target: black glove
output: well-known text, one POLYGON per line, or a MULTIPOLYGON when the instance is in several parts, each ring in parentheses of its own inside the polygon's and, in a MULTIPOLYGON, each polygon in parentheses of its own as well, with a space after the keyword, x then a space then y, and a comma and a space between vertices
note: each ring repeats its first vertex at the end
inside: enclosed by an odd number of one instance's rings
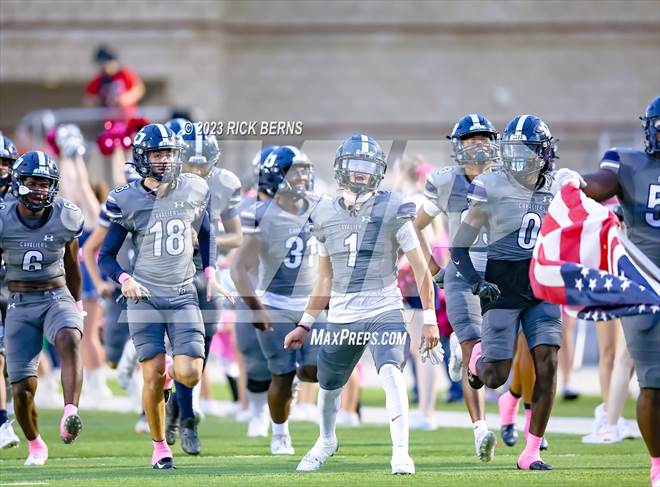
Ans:
POLYGON ((440 268, 440 269, 436 274, 432 276, 434 280, 434 281, 439 288, 444 289, 445 268, 440 268))
POLYGON ((472 293, 489 302, 493 302, 500 298, 501 292, 498 286, 494 284, 481 280, 475 284, 472 288, 472 293))

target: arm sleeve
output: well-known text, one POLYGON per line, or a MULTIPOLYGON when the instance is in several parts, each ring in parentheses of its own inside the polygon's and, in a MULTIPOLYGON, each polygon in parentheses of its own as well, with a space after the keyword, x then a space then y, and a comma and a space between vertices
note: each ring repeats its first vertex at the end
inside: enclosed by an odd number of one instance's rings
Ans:
POLYGON ((213 229, 210 222, 210 217, 208 211, 205 210, 198 233, 199 250, 202 262, 202 268, 205 269, 211 265, 215 265, 216 255, 215 257, 216 250, 215 239, 213 229))
POLYGON ((221 214, 220 217, 224 219, 228 219, 232 218, 238 214, 237 206, 240 202, 240 187, 234 190, 229 199, 227 206, 221 214))
POLYGON ((450 250, 453 263, 470 285, 473 286, 482 280, 474 267, 469 254, 469 249, 471 244, 479 234, 479 229, 473 227, 463 222, 459 228, 455 236, 454 241, 450 250))
POLYGON ((399 245, 402 251, 406 253, 418 247, 419 247, 419 241, 416 234, 413 223, 411 221, 407 221, 404 225, 400 227, 396 234, 396 238, 399 245))
POLYGON ((117 223, 113 222, 110 226, 108 232, 105 237, 99 253, 98 262, 99 267, 102 273, 106 275, 116 282, 119 282, 118 279, 124 271, 117 261, 117 255, 123 243, 128 232, 124 227, 117 223))
POLYGON ((620 157, 619 152, 615 149, 608 149, 603 156, 600 163, 600 168, 610 171, 616 174, 618 174, 620 166, 620 157))
POLYGON ((431 216, 434 217, 441 213, 441 206, 439 200, 438 188, 436 186, 433 179, 434 173, 433 173, 428 176, 426 180, 424 193, 425 199, 423 204, 423 208, 426 213, 431 216))

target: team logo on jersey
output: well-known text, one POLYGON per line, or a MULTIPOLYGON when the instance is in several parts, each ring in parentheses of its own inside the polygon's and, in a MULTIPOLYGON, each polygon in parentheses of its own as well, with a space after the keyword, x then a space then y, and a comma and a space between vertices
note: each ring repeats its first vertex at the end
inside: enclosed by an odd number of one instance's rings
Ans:
POLYGON ((45 235, 43 240, 47 242, 51 242, 54 241, 54 236, 52 235, 46 234, 48 235, 45 235))
POLYGON ((185 202, 183 201, 177 201, 174 203, 174 207, 177 208, 183 208, 185 206, 185 202))
POLYGON ((362 223, 366 223, 368 224, 372 222, 372 220, 371 216, 362 216, 362 223))
POLYGON ((9 303, 8 306, 7 310, 10 310, 16 307, 16 303, 9 303))

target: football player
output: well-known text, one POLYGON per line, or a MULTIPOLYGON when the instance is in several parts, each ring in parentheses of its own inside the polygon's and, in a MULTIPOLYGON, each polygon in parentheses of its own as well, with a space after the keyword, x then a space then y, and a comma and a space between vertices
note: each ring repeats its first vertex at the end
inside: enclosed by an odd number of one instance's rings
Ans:
POLYGON ((412 201, 406 201, 400 194, 377 190, 387 168, 385 154, 375 140, 366 135, 354 135, 343 142, 337 150, 334 166, 336 179, 343 193, 332 199, 323 199, 312 212, 313 233, 318 242, 319 270, 306 310, 298 325, 285 339, 285 348, 301 348, 317 316, 329 305, 327 332, 331 335, 347 331, 362 340, 321 346, 317 363, 320 388, 318 403, 321 416, 320 436, 314 446, 298 464, 298 471, 315 471, 339 449, 335 429, 341 392, 366 347, 366 333, 372 334, 368 343, 385 392, 393 450, 391 464, 393 474, 412 474, 416 471, 408 450, 408 398, 403 372, 409 340, 404 322, 402 297, 397 285, 397 252, 400 248, 405 254, 413 269, 424 310, 424 323, 420 354, 440 364, 442 352, 435 348, 440 341, 435 311, 433 282, 413 226, 416 208, 412 201), (395 345, 383 339, 387 336, 406 337, 395 345))
POLYGON ((275 455, 293 455, 295 451, 291 443, 288 422, 294 376, 305 382, 316 382, 316 368, 318 347, 306 342, 299 351, 283 348, 284 337, 299 323, 312 290, 317 261, 315 241, 311 234, 310 214, 320 199, 311 193, 313 186, 312 165, 302 152, 291 146, 282 146, 271 153, 264 163, 260 178, 260 187, 272 198, 261 202, 242 214, 246 237, 233 260, 231 277, 241 297, 253 312, 253 320, 260 346, 268 361, 271 378, 268 394, 268 401, 272 423, 271 453, 275 455), (257 293, 250 278, 250 271, 258 266, 257 293))
MULTIPOLYGON (((450 339, 451 354, 449 368, 452 380, 462 382, 464 399, 473 424, 476 455, 486 463, 493 458, 497 438, 488 429, 485 417, 485 403, 483 390, 474 390, 467 381, 466 368, 473 346, 481 339, 481 310, 478 298, 472 294, 470 286, 450 261, 446 269, 441 270, 437 263, 430 253, 430 248, 421 230, 427 227, 438 214, 446 215, 451 242, 468 208, 467 192, 471 181, 499 159, 497 143, 498 133, 491 122, 481 114, 470 114, 463 117, 456 123, 450 136, 456 165, 438 169, 428 176, 425 189, 426 201, 415 217, 415 225, 432 274, 443 278, 448 317, 454 331, 450 339)), ((486 229, 482 228, 470 251, 470 256, 478 273, 483 276, 486 265, 486 252, 487 238, 486 229)))
POLYGON ((520 324, 531 351, 537 373, 532 403, 532 417, 526 447, 518 459, 518 468, 528 470, 549 470, 551 466, 541 461, 540 447, 552 407, 555 392, 557 369, 557 354, 561 341, 561 323, 559 306, 535 299, 531 289, 528 274, 532 252, 542 220, 558 187, 550 175, 555 157, 555 142, 546 124, 534 115, 519 115, 509 122, 503 133, 501 144, 502 170, 483 174, 473 179, 468 191, 469 209, 463 222, 457 232, 451 249, 452 263, 469 283, 473 293, 481 298, 482 320, 482 340, 474 345, 468 364, 468 377, 472 386, 478 389, 484 384, 492 388, 500 387, 508 379, 514 355, 518 328, 520 324), (470 258, 469 249, 484 227, 488 227, 487 266, 483 276, 476 271, 470 258))
MULTIPOLYGON (((247 437, 267 437, 270 424, 268 408, 268 392, 271 381, 271 374, 268 368, 268 363, 257 338, 257 330, 252 324, 250 319, 241 319, 249 308, 243 300, 239 300, 236 307, 238 319, 235 325, 235 331, 238 350, 244 358, 249 419, 247 437)), ((255 194, 246 194, 239 204, 238 209, 242 222, 246 224, 252 220, 249 215, 253 214, 254 208, 260 202, 267 201, 271 199, 265 186, 259 183, 261 168, 272 152, 278 148, 277 146, 267 146, 257 153, 252 160, 251 166, 255 184, 255 194)), ((244 236, 253 232, 253 226, 248 225, 243 227, 244 236)), ((250 274, 253 284, 259 279, 254 268, 250 274)))
MULTIPOLYGON (((4 285, 5 271, 4 264, 0 268, 0 311, 2 315, 0 322, 0 448, 8 448, 18 446, 20 441, 13 429, 12 422, 8 420, 7 407, 6 387, 4 374, 5 362, 4 329, 4 321, 6 316, 7 306, 7 293, 4 285)), ((4 201, 5 196, 9 194, 11 182, 11 173, 13 165, 18 156, 17 151, 12 141, 0 132, 0 201, 4 201)))
POLYGON ((60 178, 56 163, 45 152, 33 151, 23 155, 14 162, 11 181, 13 198, 0 207, 0 247, 7 267, 6 280, 10 295, 5 326, 8 372, 13 391, 15 415, 29 443, 29 455, 24 465, 43 465, 48 457, 48 447, 39 434, 34 397, 37 386, 37 367, 44 336, 59 352, 61 359, 61 377, 64 396, 64 412, 60 425, 60 437, 64 443, 72 443, 83 428, 77 409, 82 383, 82 366, 79 347, 82 336, 82 279, 78 259, 78 238, 82 231, 84 220, 81 210, 68 201, 56 196, 60 178))
MULTIPOLYGON (((203 133, 199 124, 193 124, 189 129, 178 132, 183 144, 183 173, 194 174, 206 180, 210 191, 209 209, 211 224, 216 230, 221 223, 224 232, 216 236, 216 246, 225 249, 238 247, 242 239, 241 223, 236 210, 236 206, 240 200, 240 181, 231 171, 217 166, 220 156, 220 150, 215 136, 203 133)), ((180 427, 181 447, 187 454, 196 455, 202 451, 196 424, 198 420, 193 409, 193 389, 175 380, 175 393, 167 405, 166 440, 169 445, 174 444, 180 427)), ((196 252, 193 257, 196 269, 195 282, 200 307, 204 321, 205 365, 216 328, 220 320, 221 301, 216 298, 209 300, 205 299, 207 291, 200 253, 196 252)))
POLYGON ((175 469, 172 452, 165 440, 165 405, 163 390, 170 389, 173 379, 192 388, 201 378, 204 354, 204 328, 193 280, 195 272, 193 261, 193 231, 197 234, 202 263, 207 281, 207 301, 219 293, 231 298, 216 282, 214 262, 215 244, 207 207, 209 192, 206 182, 197 175, 181 174, 181 149, 179 138, 162 124, 148 124, 137 133, 133 142, 133 163, 143 178, 114 189, 107 198, 106 210, 112 222, 100 251, 99 266, 103 272, 121 285, 122 295, 127 299, 129 330, 141 363, 144 378, 143 403, 153 440, 152 466, 156 469, 175 469), (136 251, 134 274, 130 276, 117 262, 116 255, 130 231, 136 251), (165 332, 172 346, 173 362, 165 353, 165 332))
MULTIPOLYGON (((581 186, 586 195, 598 201, 603 201, 617 195, 622 208, 629 238, 656 266, 660 267, 660 95, 650 103, 641 119, 645 137, 645 150, 629 148, 614 148, 607 151, 602 158, 599 171, 581 177, 574 171, 563 168, 558 171, 556 177, 562 186, 569 183, 581 186)), ((629 352, 634 362, 640 387, 640 392, 637 403, 637 419, 641 433, 651 456, 651 482, 654 487, 660 487, 660 388, 660 314, 656 313, 621 318, 629 352)))

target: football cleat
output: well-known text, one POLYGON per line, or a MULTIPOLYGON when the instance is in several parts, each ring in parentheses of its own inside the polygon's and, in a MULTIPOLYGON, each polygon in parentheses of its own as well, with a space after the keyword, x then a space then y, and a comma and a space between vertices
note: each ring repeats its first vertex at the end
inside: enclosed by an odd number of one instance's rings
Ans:
POLYGON ((330 443, 324 442, 319 438, 313 447, 301 460, 297 467, 297 471, 307 472, 318 471, 328 458, 334 455, 338 450, 338 442, 330 443))
POLYGON ((65 444, 69 444, 76 440, 76 439, 82 430, 83 425, 80 417, 76 414, 72 414, 62 418, 60 426, 60 438, 65 444))
POLYGON ((4 449, 9 448, 18 447, 20 442, 19 438, 14 431, 12 426, 13 420, 12 421, 8 421, 0 425, 0 448, 4 449))
POLYGON ((484 431, 475 438, 475 450, 477 455, 482 462, 490 462, 494 457, 495 450, 496 444, 496 436, 493 432, 489 431, 484 431))
POLYGON ((507 425, 501 425, 501 434, 502 440, 507 446, 512 447, 516 445, 518 438, 517 424, 509 424, 507 425))
POLYGON ((190 455, 198 455, 201 451, 201 445, 196 428, 194 416, 193 418, 189 418, 181 422, 180 427, 181 446, 184 452, 190 455))
POLYGON ((175 445, 178 433, 178 418, 179 414, 178 408, 178 404, 176 400, 170 400, 166 405, 165 439, 168 445, 175 445))
POLYGON ((598 430, 587 435, 582 437, 582 444, 608 444, 621 442, 624 439, 619 435, 619 431, 616 425, 615 426, 605 425, 598 430))
POLYGON ((25 466, 40 466, 45 465, 48 458, 48 451, 36 451, 38 452, 30 453, 29 455, 24 463, 25 466))
POLYGON ((415 473, 415 466, 413 461, 411 457, 406 453, 393 453, 391 461, 392 475, 411 475, 415 473))
POLYGON ((172 457, 165 457, 158 460, 158 461, 153 464, 153 469, 161 470, 162 469, 176 469, 176 466, 172 457))
POLYGON ((450 336, 450 356, 448 365, 448 369, 450 378, 453 382, 460 382, 462 379, 462 371, 463 363, 462 350, 458 338, 453 331, 450 336))
POLYGON ((270 423, 270 419, 267 414, 260 414, 251 417, 249 421, 248 426, 247 437, 267 437, 268 435, 270 423))
POLYGON ((135 433, 141 434, 144 433, 150 433, 150 428, 148 422, 144 413, 142 413, 135 424, 134 429, 135 433))
POLYGON ((530 464, 528 468, 524 468, 517 464, 517 469, 522 470, 526 470, 543 471, 552 470, 552 466, 546 463, 541 460, 538 460, 530 464))
POLYGON ((290 435, 273 435, 271 442, 271 453, 274 455, 292 455, 296 453, 292 445, 290 435))

